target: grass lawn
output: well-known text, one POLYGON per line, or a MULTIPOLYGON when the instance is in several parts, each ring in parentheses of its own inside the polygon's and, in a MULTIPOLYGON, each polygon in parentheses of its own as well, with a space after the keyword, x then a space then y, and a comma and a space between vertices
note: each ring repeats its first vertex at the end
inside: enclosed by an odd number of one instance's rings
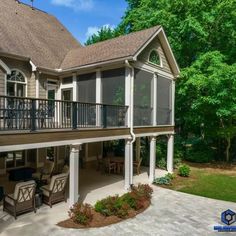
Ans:
POLYGON ((176 174, 176 176, 172 183, 168 188, 182 192, 221 200, 236 202, 236 167, 225 168, 225 167, 220 168, 216 166, 202 165, 191 165, 191 170, 190 177, 181 177, 176 174))

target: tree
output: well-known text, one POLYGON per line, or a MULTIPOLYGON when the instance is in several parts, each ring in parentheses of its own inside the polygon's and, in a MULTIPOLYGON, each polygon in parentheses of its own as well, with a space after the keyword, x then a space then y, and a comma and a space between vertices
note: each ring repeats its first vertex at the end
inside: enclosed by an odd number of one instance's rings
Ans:
POLYGON ((181 77, 177 82, 178 83, 177 98, 177 104, 181 104, 180 106, 176 106, 177 111, 177 119, 181 123, 179 124, 182 128, 183 132, 188 133, 193 133, 200 136, 205 139, 210 138, 210 139, 221 138, 225 141, 226 145, 225 154, 226 152, 226 160, 229 161, 231 144, 232 139, 236 134, 236 64, 230 65, 225 63, 225 57, 219 51, 213 51, 205 54, 199 57, 189 68, 183 69, 181 77))
POLYGON ((227 62, 232 63, 235 61, 236 55, 236 0, 161 0, 127 0, 128 4, 128 8, 119 27, 119 31, 125 34, 131 32, 140 30, 157 25, 162 25, 167 35, 174 53, 181 68, 189 66, 203 53, 210 51, 217 50, 226 56, 227 62))
POLYGON ((99 42, 107 40, 118 36, 119 35, 117 31, 107 26, 102 27, 97 33, 96 33, 89 37, 86 43, 85 44, 85 45, 89 45, 99 42))

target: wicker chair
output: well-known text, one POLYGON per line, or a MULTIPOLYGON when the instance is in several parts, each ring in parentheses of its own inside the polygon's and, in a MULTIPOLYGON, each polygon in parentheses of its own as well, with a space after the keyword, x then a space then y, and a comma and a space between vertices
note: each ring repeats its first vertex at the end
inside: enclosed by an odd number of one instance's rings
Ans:
POLYGON ((5 195, 3 202, 3 211, 5 211, 12 215, 17 219, 17 215, 24 212, 33 211, 36 213, 35 200, 35 195, 36 185, 35 181, 31 180, 32 181, 23 182, 16 184, 15 189, 13 194, 11 194, 5 195))
POLYGON ((63 173, 58 175, 52 176, 52 177, 49 185, 43 186, 40 188, 43 192, 43 202, 48 205, 52 208, 52 205, 59 202, 64 201, 66 202, 67 201, 65 188, 69 174, 67 173, 63 173))
POLYGON ((45 182, 47 182, 51 177, 53 173, 54 167, 54 162, 50 161, 47 160, 44 165, 43 168, 42 168, 37 172, 33 174, 33 178, 40 181, 45 182))

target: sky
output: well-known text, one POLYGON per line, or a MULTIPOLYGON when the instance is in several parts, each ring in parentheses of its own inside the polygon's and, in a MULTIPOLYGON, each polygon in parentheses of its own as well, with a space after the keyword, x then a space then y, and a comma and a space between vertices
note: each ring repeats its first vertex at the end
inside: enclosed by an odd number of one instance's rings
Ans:
MULTIPOLYGON (((62 24, 82 43, 86 42, 87 38, 92 34, 97 32, 102 26, 106 26, 115 27, 121 20, 121 18, 124 14, 127 4, 125 0, 34 0, 34 6, 53 15, 57 17, 62 24)), ((29 4, 31 4, 31 0, 19 0, 22 2, 29 4)))

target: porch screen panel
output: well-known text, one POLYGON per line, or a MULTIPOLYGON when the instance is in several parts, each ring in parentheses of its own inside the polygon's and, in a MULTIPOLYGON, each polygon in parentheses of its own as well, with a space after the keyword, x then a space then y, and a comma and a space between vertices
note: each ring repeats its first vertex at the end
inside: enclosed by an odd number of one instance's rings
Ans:
MULTIPOLYGON (((102 102, 103 104, 116 105, 125 105, 125 68, 121 68, 117 69, 109 70, 102 72, 102 102)), ((117 120, 119 120, 119 113, 117 107, 107 106, 106 109, 106 122, 108 127, 113 127, 117 126, 117 120)))
POLYGON ((169 125, 171 124, 172 108, 172 81, 169 79, 159 76, 158 75, 157 84, 157 125, 169 125))
POLYGON ((102 73, 102 100, 104 104, 119 105, 124 105, 125 103, 125 69, 123 68, 119 68, 121 69, 116 69, 104 71, 102 73))
POLYGON ((95 102, 96 104, 96 73, 91 73, 87 74, 79 75, 77 80, 78 82, 78 100, 82 103, 78 105, 78 125, 80 126, 93 127, 96 125, 96 112, 97 114, 95 102), (83 103, 94 103, 92 104, 81 104, 83 103))
POLYGON ((137 69, 135 69, 134 86, 134 125, 137 126, 148 126, 152 125, 152 109, 153 111, 152 104, 152 84, 153 74, 148 72, 137 69))
POLYGON ((96 103, 96 73, 89 73, 91 74, 87 74, 79 75, 77 79, 78 83, 78 96, 79 102, 96 103))

